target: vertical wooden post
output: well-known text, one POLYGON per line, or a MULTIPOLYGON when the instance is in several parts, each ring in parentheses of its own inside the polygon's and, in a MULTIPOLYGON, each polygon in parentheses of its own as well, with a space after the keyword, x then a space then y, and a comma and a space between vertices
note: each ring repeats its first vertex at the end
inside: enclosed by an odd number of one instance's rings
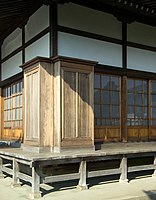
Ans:
POLYGON ((3 171, 2 172, 3 165, 3 161, 1 157, 0 159, 0 179, 4 178, 3 171))
POLYGON ((128 172, 127 159, 126 155, 125 157, 124 155, 121 161, 120 166, 121 171, 120 180, 118 181, 123 182, 128 182, 127 176, 128 172))
POLYGON ((13 183, 10 185, 13 187, 18 187, 22 185, 20 184, 18 175, 19 171, 19 165, 15 158, 13 160, 13 183))
MULTIPOLYGON (((127 92, 126 94, 127 88, 127 78, 128 77, 124 76, 122 78, 121 84, 122 82, 121 87, 121 96, 122 94, 121 99, 121 130, 122 140, 123 142, 127 142, 128 138, 127 137, 127 92)), ((122 22, 122 65, 123 69, 127 70, 127 24, 126 22, 122 22)))
POLYGON ((58 39, 57 24, 57 3, 53 2, 51 2, 50 9, 50 57, 53 57, 57 55, 58 53, 58 39))
POLYGON ((156 177, 156 154, 154 157, 154 163, 153 163, 155 168, 153 173, 152 176, 152 177, 156 177))
POLYGON ((126 22, 122 22, 122 66, 125 70, 127 67, 127 23, 126 22))
POLYGON ((61 89, 61 77, 60 66, 60 62, 56 62, 54 65, 54 152, 60 152, 61 144, 61 91, 60 93, 61 89))
POLYGON ((121 82, 121 96, 122 94, 121 99, 121 130, 122 140, 123 142, 127 142, 128 138, 127 129, 127 77, 125 76, 123 76, 121 82))
POLYGON ((93 67, 92 71, 89 76, 89 86, 90 84, 89 93, 89 105, 90 103, 89 110, 90 110, 89 113, 89 128, 90 126, 89 130, 90 136, 92 139, 92 143, 94 146, 94 69, 93 67))
POLYGON ((24 48, 25 42, 25 23, 22 28, 22 64, 26 63, 25 62, 25 46, 24 48))
POLYGON ((30 198, 33 199, 40 198, 41 197, 40 186, 40 177, 38 173, 38 167, 34 166, 32 168, 32 192, 30 194, 30 198))
POLYGON ((81 161, 80 164, 79 172, 80 174, 80 178, 79 183, 77 187, 77 188, 81 190, 88 189, 86 182, 87 174, 86 165, 86 161, 81 161))
POLYGON ((3 130, 4 126, 4 116, 3 118, 4 112, 3 105, 4 103, 2 102, 4 102, 2 93, 2 89, 0 87, 0 138, 2 138, 2 134, 4 129, 3 130))

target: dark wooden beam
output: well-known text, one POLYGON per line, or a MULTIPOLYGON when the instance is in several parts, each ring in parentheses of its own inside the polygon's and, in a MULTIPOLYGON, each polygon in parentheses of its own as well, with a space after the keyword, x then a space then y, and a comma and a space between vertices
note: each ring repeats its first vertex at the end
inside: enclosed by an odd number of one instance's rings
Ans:
MULTIPOLYGON (((50 28, 51 27, 48 27, 42 31, 38 34, 25 43, 23 43, 24 42, 24 38, 22 39, 23 41, 22 41, 22 46, 18 48, 14 51, 12 52, 0 61, 3 62, 4 62, 21 51, 26 51, 23 49, 27 47, 45 35, 49 32, 50 28)), ((24 36, 25 35, 22 36, 23 38, 24 36)))
POLYGON ((100 41, 105 41, 117 44, 122 44, 122 40, 118 39, 105 36, 97 34, 84 31, 75 29, 62 26, 58 25, 60 26, 57 26, 57 30, 61 32, 68 33, 75 35, 76 35, 89 38, 93 39, 102 40, 100 41))
POLYGON ((2 62, 1 64, 2 56, 2 42, 0 45, 0 82, 2 79, 2 62))
POLYGON ((57 4, 53 2, 50 6, 50 57, 52 57, 57 56, 58 52, 58 40, 57 25, 57 4))
POLYGON ((22 64, 26 63, 25 62, 25 50, 24 46, 25 42, 25 26, 23 26, 22 31, 22 64))
POLYGON ((23 78, 23 72, 21 72, 9 78, 2 81, 0 81, 0 87, 2 87, 12 84, 12 83, 17 81, 23 78))
POLYGON ((111 66, 98 64, 95 67, 95 72, 97 73, 112 74, 112 75, 127 76, 129 78, 139 78, 141 77, 143 79, 152 80, 156 80, 156 73, 141 71, 129 69, 126 69, 118 67, 111 66))
POLYGON ((126 76, 122 76, 121 81, 121 132, 122 140, 123 142, 127 142, 127 78, 126 76))
POLYGON ((125 68, 126 70, 127 66, 127 25, 124 21, 122 24, 122 43, 123 41, 122 48, 122 64, 123 68, 125 68))

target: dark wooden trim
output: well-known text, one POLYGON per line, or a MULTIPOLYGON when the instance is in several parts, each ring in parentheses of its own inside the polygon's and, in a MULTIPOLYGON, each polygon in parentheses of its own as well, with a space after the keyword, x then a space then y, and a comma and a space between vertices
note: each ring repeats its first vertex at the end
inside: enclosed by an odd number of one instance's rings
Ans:
POLYGON ((146 45, 136 43, 132 42, 128 42, 127 40, 127 45, 128 47, 132 47, 136 48, 150 51, 155 52, 156 52, 156 47, 154 47, 146 45))
POLYGON ((85 65, 94 66, 98 63, 97 62, 86 60, 74 58, 67 57, 61 56, 56 56, 52 58, 40 57, 36 57, 20 66, 20 68, 24 69, 36 64, 36 63, 43 62, 50 63, 54 63, 60 61, 66 63, 64 62, 68 62, 69 64, 71 63, 85 65))
MULTIPOLYGON (((3 63, 4 62, 12 57, 21 51, 26 51, 24 49, 33 43, 38 40, 49 32, 50 28, 51 27, 48 27, 42 31, 38 34, 28 41, 23 45, 24 44, 22 43, 22 46, 18 48, 12 52, 4 58, 3 58, 1 62, 3 63)), ((22 37, 22 42, 23 42, 23 35, 22 37)))
POLYGON ((31 60, 27 62, 20 66, 20 69, 21 67, 24 71, 24 69, 36 64, 36 63, 43 62, 50 63, 53 61, 49 58, 43 57, 36 57, 31 60))
POLYGON ((58 39, 57 24, 57 4, 55 2, 52 2, 51 6, 50 4, 50 17, 49 15, 50 21, 50 57, 56 56, 58 53, 58 39))
POLYGON ((62 56, 56 56, 52 58, 51 59, 52 62, 62 61, 70 63, 79 64, 93 66, 94 66, 98 63, 96 61, 84 60, 85 59, 74 58, 62 56))
POLYGON ((135 78, 151 80, 156 80, 156 73, 141 71, 129 69, 125 69, 117 67, 105 65, 97 64, 95 67, 94 71, 97 73, 102 73, 115 75, 126 76, 129 78, 135 78))
POLYGON ((14 82, 15 82, 23 78, 23 72, 21 72, 11 77, 0 82, 0 87, 4 87, 13 83, 14 82))
POLYGON ((123 22, 122 25, 122 42, 123 40, 122 49, 122 66, 125 70, 127 67, 127 24, 123 22))
POLYGON ((38 40, 45 35, 50 31, 50 26, 48 27, 35 36, 31 39, 25 43, 24 47, 26 48, 27 47, 38 40))
POLYGON ((17 54, 24 49, 23 48, 22 46, 18 48, 12 52, 0 61, 2 62, 2 63, 6 61, 17 54))
POLYGON ((127 142, 127 78, 126 76, 122 76, 121 81, 121 137, 123 142, 127 142))
POLYGON ((89 38, 94 39, 95 39, 99 40, 113 43, 122 45, 122 40, 109 37, 96 34, 80 30, 70 28, 58 25, 57 30, 61 32, 67 33, 80 36, 89 38))
POLYGON ((84 31, 80 30, 74 29, 71 28, 58 25, 57 28, 58 31, 71 34, 80 36, 85 37, 92 39, 95 39, 107 42, 112 42, 110 43, 118 44, 122 45, 124 50, 123 51, 125 55, 123 55, 123 66, 125 66, 127 65, 126 61, 127 51, 127 46, 141 49, 151 51, 156 52, 156 47, 153 47, 148 45, 138 44, 140 43, 128 42, 127 39, 127 24, 123 22, 122 27, 122 40, 109 37, 84 31))
MULTIPOLYGON (((22 47, 24 47, 25 41, 25 26, 23 26, 22 31, 22 47)), ((25 62, 25 48, 22 48, 22 64, 26 63, 25 62)))
POLYGON ((0 82, 2 78, 2 66, 1 62, 2 56, 2 43, 0 46, 0 82))

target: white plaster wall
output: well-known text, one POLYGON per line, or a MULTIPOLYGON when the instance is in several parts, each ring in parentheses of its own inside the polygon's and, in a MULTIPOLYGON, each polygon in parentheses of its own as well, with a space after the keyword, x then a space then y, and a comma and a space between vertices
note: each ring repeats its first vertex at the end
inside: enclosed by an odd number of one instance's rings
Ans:
POLYGON ((74 4, 70 3, 62 5, 58 5, 58 24, 63 26, 72 28, 89 32, 102 35, 111 37, 121 39, 122 35, 122 30, 121 23, 112 15, 95 10, 89 8, 74 4))
POLYGON ((127 56, 128 54, 128 68, 131 69, 146 71, 151 72, 156 72, 156 52, 146 51, 148 50, 143 50, 135 48, 128 47, 127 56))
POLYGON ((129 24, 128 27, 128 41, 137 43, 147 45, 156 47, 156 27, 151 26, 135 22, 136 23, 129 24))
POLYGON ((35 42, 33 43, 25 49, 25 60, 26 62, 32 59, 37 56, 48 57, 50 56, 50 48, 49 33, 47 34, 35 42))
POLYGON ((19 52, 19 53, 12 57, 8 60, 6 62, 2 63, 2 80, 4 80, 22 71, 22 69, 18 67, 21 65, 22 65, 22 52, 19 52))
POLYGON ((30 17, 28 22, 26 26, 25 27, 25 40, 27 41, 29 40, 43 30, 49 26, 49 7, 44 5, 40 8, 30 17))
POLYGON ((121 45, 114 44, 97 40, 74 35, 65 33, 59 32, 58 37, 58 54, 64 56, 72 57, 77 58, 90 60, 94 61, 98 61, 100 64, 104 64, 109 65, 120 67, 122 66, 122 49, 121 45))
POLYGON ((2 47, 2 58, 6 57, 8 55, 16 49, 22 45, 22 30, 19 28, 18 28, 10 34, 4 41, 2 47))

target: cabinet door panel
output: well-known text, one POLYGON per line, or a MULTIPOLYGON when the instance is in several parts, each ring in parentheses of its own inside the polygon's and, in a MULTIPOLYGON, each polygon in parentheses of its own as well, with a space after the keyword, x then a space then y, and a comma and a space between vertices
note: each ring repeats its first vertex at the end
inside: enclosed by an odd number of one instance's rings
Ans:
POLYGON ((76 74, 75 72, 65 71, 64 72, 64 82, 63 86, 64 88, 63 92, 64 110, 64 119, 63 117, 64 123, 64 138, 75 138, 76 134, 76 74))

